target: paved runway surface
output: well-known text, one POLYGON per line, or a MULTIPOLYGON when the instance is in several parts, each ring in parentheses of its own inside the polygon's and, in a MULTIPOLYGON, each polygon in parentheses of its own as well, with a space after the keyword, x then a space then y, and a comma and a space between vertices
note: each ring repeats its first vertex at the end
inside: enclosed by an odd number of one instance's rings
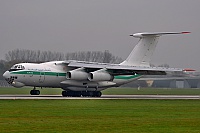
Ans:
POLYGON ((60 95, 40 95, 36 96, 26 95, 0 95, 0 99, 67 99, 65 100, 70 99, 200 99, 200 95, 102 95, 102 97, 98 98, 100 97, 63 97, 60 95))

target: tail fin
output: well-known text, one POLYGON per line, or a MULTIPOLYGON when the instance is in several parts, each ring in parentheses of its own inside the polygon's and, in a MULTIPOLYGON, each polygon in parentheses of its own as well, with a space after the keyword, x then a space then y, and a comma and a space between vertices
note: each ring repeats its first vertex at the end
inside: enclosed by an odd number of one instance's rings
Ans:
POLYGON ((134 48, 126 60, 121 63, 120 65, 137 66, 150 66, 150 64, 151 58, 155 50, 156 46, 158 42, 158 40, 161 35, 170 34, 186 34, 191 32, 156 32, 150 33, 147 32, 143 33, 138 33, 131 35, 129 35, 137 38, 141 38, 140 39, 138 43, 134 48))

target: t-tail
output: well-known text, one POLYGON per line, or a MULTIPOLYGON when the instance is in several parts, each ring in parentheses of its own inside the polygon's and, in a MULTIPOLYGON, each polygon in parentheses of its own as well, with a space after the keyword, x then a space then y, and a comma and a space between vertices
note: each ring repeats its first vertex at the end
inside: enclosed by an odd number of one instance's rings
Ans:
POLYGON ((161 35, 174 34, 186 34, 191 32, 145 32, 143 33, 138 33, 130 35, 131 36, 138 38, 140 38, 139 42, 138 43, 134 48, 126 60, 121 63, 120 65, 135 66, 150 66, 150 62, 153 54, 155 50, 156 46, 158 42, 158 40, 161 35))

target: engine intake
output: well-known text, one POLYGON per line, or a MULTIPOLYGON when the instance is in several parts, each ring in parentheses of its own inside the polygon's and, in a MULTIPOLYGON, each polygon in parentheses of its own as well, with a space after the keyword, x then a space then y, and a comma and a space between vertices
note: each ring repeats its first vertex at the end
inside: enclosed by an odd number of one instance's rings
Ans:
POLYGON ((83 70, 85 69, 81 68, 78 68, 80 69, 77 69, 70 71, 66 73, 66 77, 67 79, 76 80, 87 80, 88 78, 88 73, 83 70))
POLYGON ((89 73, 88 78, 88 80, 93 81, 111 81, 115 78, 113 76, 106 72, 100 72, 97 71, 89 73))

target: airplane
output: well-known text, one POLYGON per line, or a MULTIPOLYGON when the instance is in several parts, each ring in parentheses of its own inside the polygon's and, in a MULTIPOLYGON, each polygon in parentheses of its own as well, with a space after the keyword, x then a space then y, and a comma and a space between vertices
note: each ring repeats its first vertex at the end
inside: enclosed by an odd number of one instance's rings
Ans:
POLYGON ((122 63, 118 64, 103 63, 82 61, 71 60, 63 61, 53 61, 41 63, 19 63, 14 65, 8 70, 3 74, 3 76, 7 82, 11 85, 15 87, 32 86, 33 88, 30 92, 31 95, 39 95, 40 91, 35 88, 37 87, 44 87, 59 88, 63 89, 62 94, 63 97, 101 97, 102 93, 101 91, 111 87, 118 87, 124 84, 131 82, 140 78, 144 75, 165 75, 169 72, 182 72, 187 71, 186 69, 174 68, 154 67, 150 67, 151 58, 158 42, 159 37, 163 35, 174 34, 186 34, 191 32, 145 32, 141 33, 136 33, 129 36, 139 38, 139 41, 130 54, 122 63))

